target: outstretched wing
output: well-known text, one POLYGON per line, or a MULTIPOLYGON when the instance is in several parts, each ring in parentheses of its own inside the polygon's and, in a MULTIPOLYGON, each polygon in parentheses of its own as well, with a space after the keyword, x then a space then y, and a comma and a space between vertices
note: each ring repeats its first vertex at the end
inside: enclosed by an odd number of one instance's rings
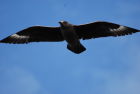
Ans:
POLYGON ((76 31, 76 32, 81 40, 82 37, 82 39, 86 39, 97 38, 101 37, 116 36, 114 37, 119 36, 121 36, 128 35, 133 33, 140 32, 140 31, 132 28, 116 24, 107 22, 93 22, 95 23, 91 23, 82 25, 75 25, 74 27, 76 31))
POLYGON ((44 41, 53 42, 62 41, 64 40, 62 35, 61 34, 60 28, 58 27, 53 27, 37 26, 33 26, 31 27, 30 27, 26 29, 20 31, 15 34, 11 35, 4 39, 0 41, 2 43, 10 43, 19 44, 31 42, 37 42, 44 41))

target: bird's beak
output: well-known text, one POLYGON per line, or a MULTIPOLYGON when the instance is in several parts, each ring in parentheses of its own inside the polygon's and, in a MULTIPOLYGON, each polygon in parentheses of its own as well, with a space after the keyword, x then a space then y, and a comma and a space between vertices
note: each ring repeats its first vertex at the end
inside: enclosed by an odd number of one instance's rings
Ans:
POLYGON ((59 23, 60 24, 62 24, 61 20, 59 23))
POLYGON ((58 23, 62 26, 63 26, 63 22, 61 21, 58 23))

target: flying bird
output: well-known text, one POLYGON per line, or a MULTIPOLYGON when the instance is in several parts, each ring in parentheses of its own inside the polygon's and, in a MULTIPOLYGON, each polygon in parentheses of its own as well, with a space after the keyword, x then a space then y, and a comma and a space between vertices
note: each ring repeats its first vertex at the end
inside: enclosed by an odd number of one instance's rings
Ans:
POLYGON ((140 30, 139 30, 125 26, 113 23, 103 21, 99 21, 91 23, 79 25, 75 25, 68 23, 70 22, 64 21, 59 21, 60 27, 56 27, 38 26, 33 26, 20 31, 7 37, 0 41, 0 43, 5 43, 22 44, 32 42, 60 42, 65 40, 67 43, 67 49, 68 49, 73 52, 77 54, 78 54, 86 50, 86 48, 80 43, 80 39, 86 40, 88 39, 97 38, 113 36, 115 37, 120 36, 128 35, 133 33, 140 32, 140 30))

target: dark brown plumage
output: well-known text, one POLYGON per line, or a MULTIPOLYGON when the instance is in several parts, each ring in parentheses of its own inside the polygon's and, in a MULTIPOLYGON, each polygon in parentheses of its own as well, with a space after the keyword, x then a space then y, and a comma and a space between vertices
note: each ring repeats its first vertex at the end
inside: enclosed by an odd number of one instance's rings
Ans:
POLYGON ((108 22, 98 21, 100 22, 96 22, 87 24, 79 25, 75 26, 75 29, 80 38, 85 39, 97 38, 102 37, 115 36, 113 37, 128 35, 133 33, 140 32, 140 31, 133 28, 128 27, 117 24, 112 23, 108 22))
POLYGON ((62 21, 58 23, 60 23, 60 27, 54 27, 36 26, 30 27, 26 29, 20 31, 15 34, 11 35, 4 39, 0 41, 2 43, 9 43, 20 44, 32 42, 57 42, 61 41, 66 40, 68 44, 67 47, 67 48, 73 52, 78 54, 86 50, 86 48, 80 43, 80 39, 86 40, 84 39, 98 38, 102 37, 115 36, 113 37, 128 35, 133 33, 140 32, 140 31, 129 27, 116 24, 108 22, 103 22, 103 21, 86 24, 80 25, 74 25, 70 24, 66 21, 62 21))
POLYGON ((45 41, 52 42, 57 41, 55 42, 59 41, 63 41, 64 39, 60 31, 60 28, 58 27, 53 27, 37 26, 34 26, 30 27, 26 29, 20 31, 15 34, 11 35, 4 39, 0 41, 0 42, 5 43, 9 43, 20 44, 32 42, 36 42, 45 41))

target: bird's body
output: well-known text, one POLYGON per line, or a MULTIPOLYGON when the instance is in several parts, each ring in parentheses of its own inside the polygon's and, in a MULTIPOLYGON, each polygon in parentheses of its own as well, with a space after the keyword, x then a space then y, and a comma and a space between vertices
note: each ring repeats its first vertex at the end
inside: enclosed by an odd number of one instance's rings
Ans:
POLYGON ((78 36, 75 31, 73 26, 71 24, 67 23, 66 23, 62 21, 61 23, 60 21, 61 28, 60 26, 61 32, 65 40, 71 45, 75 45, 79 43, 80 42, 78 36), (63 24, 64 23, 66 24, 63 24))
POLYGON ((84 51, 85 50, 86 50, 84 46, 81 44, 77 34, 76 33, 74 28, 73 25, 68 23, 64 21, 61 21, 60 23, 61 27, 59 28, 61 28, 61 32, 64 38, 67 42, 68 43, 67 46, 68 49, 75 53, 80 53, 84 51))
POLYGON ((80 39, 86 40, 87 39, 96 38, 112 36, 116 37, 117 36, 121 36, 128 35, 133 33, 140 32, 140 31, 129 27, 116 24, 108 22, 102 22, 104 21, 89 23, 90 24, 77 25, 73 25, 69 23, 66 21, 62 21, 58 23, 60 23, 60 27, 55 27, 37 26, 33 26, 20 31, 15 34, 11 35, 4 39, 0 41, 2 43, 9 43, 20 44, 32 42, 58 42, 66 40, 67 44, 67 48, 73 52, 77 54, 78 54, 86 50, 86 48, 80 43, 80 39))

